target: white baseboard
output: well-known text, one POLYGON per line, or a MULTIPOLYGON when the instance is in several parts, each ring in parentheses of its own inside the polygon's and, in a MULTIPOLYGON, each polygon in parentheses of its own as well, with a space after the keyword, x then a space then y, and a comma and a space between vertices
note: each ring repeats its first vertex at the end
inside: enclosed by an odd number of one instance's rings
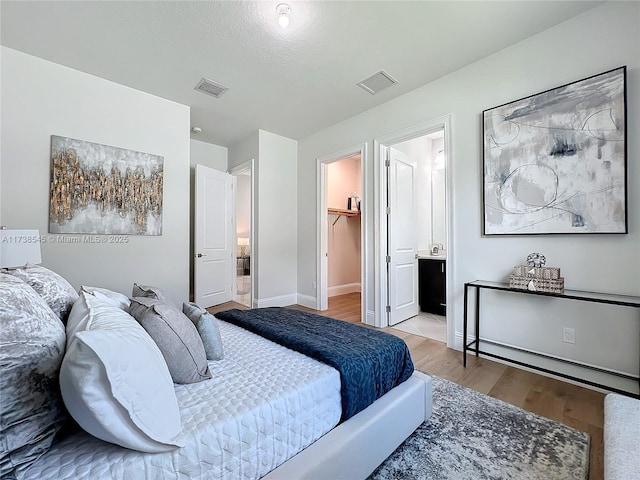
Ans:
POLYGON ((308 296, 310 295, 297 294, 297 304, 310 308, 315 310, 317 307, 317 299, 316 297, 308 296))
POLYGON ((328 297, 346 294, 348 293, 361 292, 361 283, 352 283, 350 284, 346 284, 328 287, 328 297))
MULTIPOLYGON (((620 376, 633 376, 637 373, 608 368, 604 365, 598 365, 532 349, 519 351, 511 348, 523 348, 509 343, 491 340, 490 344, 481 344, 481 348, 489 352, 506 356, 505 360, 480 353, 480 357, 498 363, 510 366, 540 375, 556 379, 560 381, 603 392, 609 391, 602 387, 589 385, 578 380, 581 378, 588 381, 593 381, 616 388, 629 391, 637 388, 637 380, 631 381, 620 376), (574 376, 576 380, 552 373, 553 369, 574 376), (532 362, 531 366, 515 364, 506 359, 511 359, 523 362, 532 362), (593 367, 606 370, 599 372, 587 372, 581 369, 593 367), (537 369, 533 365, 549 369, 545 372, 537 369), (576 364, 561 363, 568 360, 576 364), (550 359, 539 355, 550 355, 550 359), (610 377, 617 374, 617 378, 610 377)), ((459 342, 462 351, 463 338, 461 332, 456 332, 456 346, 459 342)), ((468 359, 475 355, 473 347, 467 350, 468 359)), ((475 336, 468 335, 467 343, 475 340, 475 336)), ((480 338, 481 342, 490 340, 480 338)))
MULTIPOLYGON (((454 344, 453 349, 460 351, 464 350, 463 349, 463 338, 462 332, 456 331, 454 334, 454 344)), ((475 340, 475 335, 468 333, 467 343, 469 343, 474 340, 475 340)))
POLYGON ((366 310, 366 317, 364 323, 371 326, 376 326, 375 321, 375 311, 371 310, 366 310))
POLYGON ((294 305, 298 302, 298 294, 288 294, 290 295, 285 295, 260 299, 256 299, 255 303, 257 308, 274 307, 278 307, 294 305))

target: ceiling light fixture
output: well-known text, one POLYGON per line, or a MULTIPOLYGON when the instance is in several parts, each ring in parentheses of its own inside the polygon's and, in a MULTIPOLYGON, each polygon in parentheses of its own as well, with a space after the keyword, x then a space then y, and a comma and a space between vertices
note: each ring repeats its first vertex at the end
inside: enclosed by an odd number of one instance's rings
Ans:
POLYGON ((286 28, 290 22, 289 15, 291 12, 291 8, 288 4, 282 3, 276 7, 276 11, 278 15, 278 23, 282 28, 286 28))

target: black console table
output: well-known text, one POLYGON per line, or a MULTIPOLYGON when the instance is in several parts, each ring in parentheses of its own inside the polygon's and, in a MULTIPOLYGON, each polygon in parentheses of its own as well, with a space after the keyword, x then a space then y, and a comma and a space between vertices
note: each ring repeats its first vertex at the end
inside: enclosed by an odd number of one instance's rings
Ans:
MULTIPOLYGON (((516 294, 536 295, 590 302, 623 306, 640 309, 640 296, 621 295, 565 289, 563 294, 509 288, 509 284, 480 280, 464 283, 463 353, 463 366, 466 367, 468 351, 472 351, 477 358, 480 354, 579 382, 634 397, 640 398, 640 394, 633 393, 562 373, 509 358, 489 352, 480 350, 480 294, 482 289, 512 292, 516 294), (475 340, 468 342, 468 293, 470 289, 475 289, 476 293, 475 310, 475 340)), ((574 362, 537 352, 532 352, 522 348, 498 344, 503 348, 511 349, 605 373, 638 382, 640 393, 640 378, 574 362)), ((481 340, 485 343, 497 343, 487 340, 481 340)))
POLYGON ((237 269, 238 275, 242 274, 243 275, 250 275, 250 257, 248 256, 238 256, 237 258, 236 256, 237 262, 237 269))

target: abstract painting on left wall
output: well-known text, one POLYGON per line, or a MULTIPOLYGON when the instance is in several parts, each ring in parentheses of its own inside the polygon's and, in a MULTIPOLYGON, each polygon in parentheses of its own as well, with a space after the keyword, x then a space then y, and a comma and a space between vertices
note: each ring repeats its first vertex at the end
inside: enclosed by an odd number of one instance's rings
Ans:
POLYGON ((164 157, 65 137, 52 135, 51 140, 51 164, 49 232, 57 234, 112 234, 135 235, 162 235, 163 179, 163 169, 164 157))

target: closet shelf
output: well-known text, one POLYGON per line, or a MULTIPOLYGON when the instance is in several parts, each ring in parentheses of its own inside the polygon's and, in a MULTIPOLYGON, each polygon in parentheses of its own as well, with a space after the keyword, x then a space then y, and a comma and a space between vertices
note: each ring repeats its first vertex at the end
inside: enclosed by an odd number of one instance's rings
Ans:
POLYGON ((360 211, 355 211, 340 209, 328 208, 328 214, 331 215, 336 215, 337 217, 334 221, 332 225, 333 226, 334 226, 341 216, 350 217, 360 217, 361 213, 360 211))

